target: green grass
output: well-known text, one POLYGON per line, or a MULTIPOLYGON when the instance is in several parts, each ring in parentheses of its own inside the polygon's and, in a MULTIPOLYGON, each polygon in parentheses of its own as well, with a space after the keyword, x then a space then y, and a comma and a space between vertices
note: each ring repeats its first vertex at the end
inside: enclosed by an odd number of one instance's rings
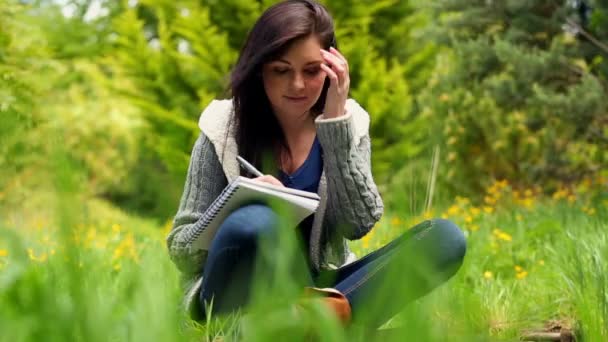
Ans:
MULTIPOLYGON (((388 212, 370 235, 350 245, 360 256, 383 245, 426 216, 447 216, 466 229, 468 249, 464 265, 456 276, 427 296, 408 306, 384 327, 394 329, 367 335, 357 327, 344 331, 319 302, 303 303, 298 311, 293 309, 299 290, 284 277, 256 292, 257 301, 246 314, 212 319, 205 326, 189 321, 180 310, 181 293, 178 273, 168 258, 163 240, 168 226, 132 216, 99 200, 87 199, 76 191, 55 194, 40 201, 54 204, 43 211, 26 206, 3 213, 0 232, 0 341, 67 341, 182 340, 211 341, 218 335, 230 339, 238 335, 247 341, 287 340, 306 340, 312 336, 321 341, 362 340, 403 341, 456 341, 517 340, 525 330, 543 329, 556 324, 575 330, 580 341, 602 341, 608 339, 608 297, 606 291, 608 248, 608 225, 605 194, 580 193, 568 198, 540 198, 531 193, 521 196, 507 186, 489 189, 490 198, 478 206, 461 197, 443 211, 416 216, 396 211, 388 212)), ((396 275, 394 284, 408 281, 396 275)), ((70 189, 70 178, 66 179, 65 188, 70 189)))

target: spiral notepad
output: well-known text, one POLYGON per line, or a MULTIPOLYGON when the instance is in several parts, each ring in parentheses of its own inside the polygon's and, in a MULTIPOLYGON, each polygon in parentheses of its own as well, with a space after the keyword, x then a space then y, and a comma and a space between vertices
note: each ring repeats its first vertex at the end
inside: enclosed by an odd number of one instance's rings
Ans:
POLYGON ((191 247, 191 251, 200 250, 208 250, 213 239, 220 225, 231 212, 246 204, 258 201, 265 202, 274 200, 279 200, 287 204, 291 210, 290 213, 295 221, 299 222, 311 214, 317 209, 320 197, 315 193, 283 187, 267 183, 253 180, 245 177, 239 177, 230 183, 214 201, 195 225, 194 233, 192 234, 187 242, 191 247))

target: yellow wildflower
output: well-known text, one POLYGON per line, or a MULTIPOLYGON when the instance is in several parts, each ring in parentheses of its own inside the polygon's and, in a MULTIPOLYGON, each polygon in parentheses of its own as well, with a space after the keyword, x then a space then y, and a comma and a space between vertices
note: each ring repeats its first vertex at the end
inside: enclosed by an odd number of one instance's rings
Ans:
POLYGON ((484 212, 489 213, 487 214, 491 214, 494 210, 494 208, 490 206, 484 206, 483 208, 484 212))
POLYGON ((498 236, 499 239, 506 241, 512 241, 512 239, 511 235, 507 234, 508 233, 501 232, 498 236))
POLYGON ((464 220, 465 220, 466 223, 472 223, 473 219, 470 215, 467 215, 464 220))
POLYGON ((528 274, 528 272, 526 271, 521 271, 523 272, 519 272, 516 274, 516 278, 520 280, 525 278, 528 274))
POLYGON ((491 279, 493 277, 493 273, 490 271, 485 271, 483 275, 483 277, 487 279, 491 279))
POLYGON ((521 201, 521 203, 522 205, 527 208, 532 208, 534 206, 534 202, 533 198, 526 198, 521 201))
POLYGON ((475 216, 480 215, 478 214, 482 211, 478 208, 476 207, 471 207, 470 210, 471 215, 475 217, 475 216))
POLYGON ((568 191, 564 189, 560 189, 553 193, 552 198, 555 200, 559 200, 568 196, 568 191))
POLYGON ((523 268, 521 266, 517 265, 515 265, 514 268, 516 272, 522 272, 523 270, 523 268))
POLYGON ((458 214, 460 209, 459 208, 457 205, 452 205, 449 209, 448 207, 447 214, 450 216, 454 216, 458 214))
POLYGON ((487 204, 491 205, 496 204, 497 201, 496 198, 489 196, 485 196, 484 198, 484 202, 487 204))
POLYGON ((487 193, 492 195, 498 192, 498 188, 494 186, 492 186, 487 189, 487 193))
POLYGON ((47 254, 45 253, 43 253, 39 256, 37 256, 34 252, 32 248, 28 248, 27 250, 29 258, 33 261, 40 262, 45 262, 47 259, 47 254))
POLYGON ((427 220, 433 218, 434 215, 432 210, 428 210, 423 213, 422 217, 427 220))
POLYGON ((6 249, 0 249, 0 257, 4 257, 8 256, 8 250, 6 249))
POLYGON ((120 233, 122 228, 121 227, 119 224, 113 224, 112 226, 112 230, 115 234, 119 234, 120 233))
POLYGON ((470 203, 470 199, 466 197, 458 196, 457 195, 455 199, 457 203, 457 204, 462 205, 468 205, 470 203))
POLYGON ((594 215, 596 211, 595 212, 595 208, 584 206, 581 209, 583 212, 591 216, 592 215, 594 215))

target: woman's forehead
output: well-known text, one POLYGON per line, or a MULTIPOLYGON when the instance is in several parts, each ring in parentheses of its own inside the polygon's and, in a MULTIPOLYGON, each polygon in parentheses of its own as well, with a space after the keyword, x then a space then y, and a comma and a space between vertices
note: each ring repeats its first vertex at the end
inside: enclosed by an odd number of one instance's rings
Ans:
POLYGON ((323 59, 320 51, 321 47, 316 36, 310 36, 306 38, 294 41, 286 51, 274 61, 279 61, 285 63, 299 65, 315 64, 322 63, 323 59))

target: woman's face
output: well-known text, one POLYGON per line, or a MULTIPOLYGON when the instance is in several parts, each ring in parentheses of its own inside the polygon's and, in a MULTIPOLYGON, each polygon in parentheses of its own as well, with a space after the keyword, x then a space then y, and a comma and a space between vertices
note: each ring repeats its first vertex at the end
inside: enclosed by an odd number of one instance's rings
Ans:
POLYGON ((324 71, 320 68, 320 64, 324 62, 320 51, 321 47, 316 36, 312 35, 293 42, 287 52, 279 58, 264 65, 262 73, 264 89, 276 115, 284 117, 299 117, 308 112, 317 101, 322 91, 326 75, 324 71))

